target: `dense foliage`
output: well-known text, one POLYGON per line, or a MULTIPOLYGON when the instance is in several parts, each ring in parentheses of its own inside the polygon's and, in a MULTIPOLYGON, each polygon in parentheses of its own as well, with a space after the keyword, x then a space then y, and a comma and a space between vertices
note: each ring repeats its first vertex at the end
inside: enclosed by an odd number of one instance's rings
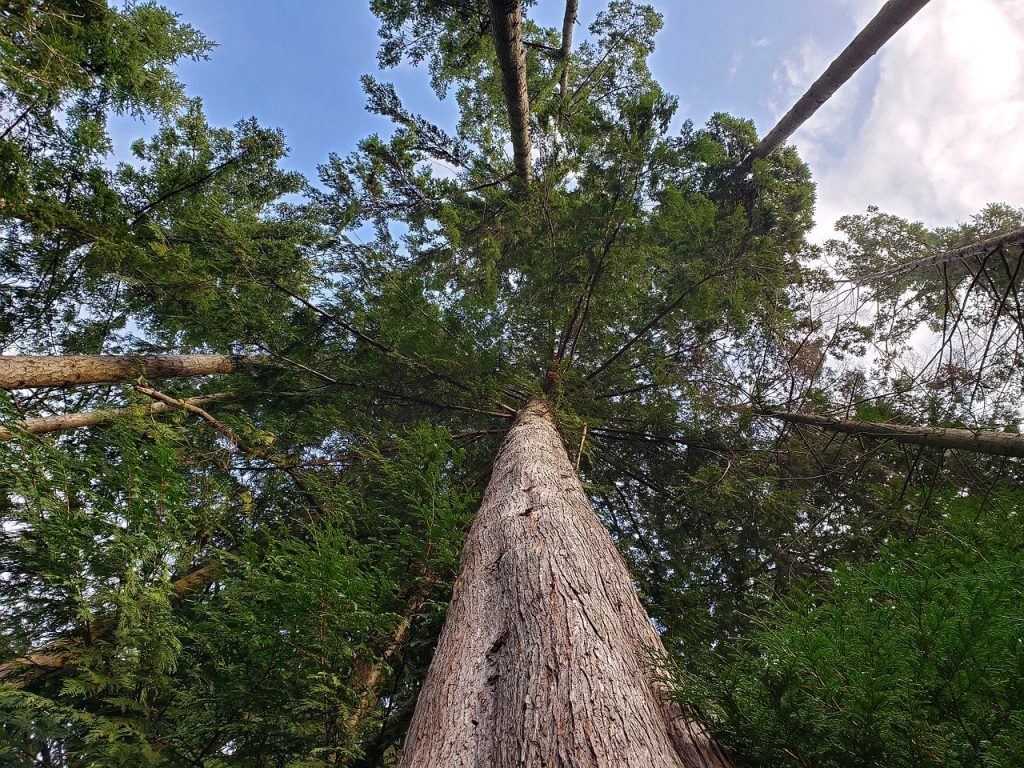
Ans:
POLYGON ((997 498, 984 510, 977 501, 950 500, 943 521, 911 542, 891 543, 873 563, 843 567, 830 577, 827 591, 806 583, 773 609, 713 680, 692 681, 691 696, 704 683, 709 705, 720 712, 722 729, 752 765, 877 766, 1015 766, 1024 758, 1024 692, 1022 688, 1024 607, 1024 538, 1018 498, 997 498))
POLYGON ((1020 248, 996 252, 981 263, 870 284, 875 315, 838 307, 850 293, 820 266, 819 256, 857 276, 1020 224, 1020 210, 994 205, 967 226, 934 232, 873 210, 840 222, 847 239, 819 249, 806 243, 815 197, 809 171, 791 147, 750 162, 757 136, 751 121, 719 113, 702 127, 683 120, 646 65, 662 20, 650 6, 618 0, 599 10, 568 60, 557 55, 560 32, 524 21, 534 171, 529 185, 515 173, 487 2, 373 0, 381 25, 381 67, 426 63, 438 94, 454 93, 461 119, 448 131, 409 111, 393 85, 366 76, 367 108, 393 121, 391 133, 366 137, 352 155, 327 157, 314 183, 281 169, 285 138, 250 118, 230 128, 212 126, 172 73, 176 60, 203 57, 210 42, 153 3, 110 5, 100 0, 18 0, 0 7, 0 342, 5 354, 231 353, 250 364, 227 376, 0 392, 0 763, 15 766, 392 766, 451 593, 463 538, 509 420, 531 395, 546 395, 596 510, 624 554, 686 686, 738 759, 770 765, 877 763, 1011 765, 1020 725, 1018 628, 1019 460, 840 436, 760 418, 765 407, 833 411, 879 421, 1015 429, 1020 391, 1018 349, 1020 248), (114 161, 106 121, 117 112, 147 117, 156 129, 114 161), (30 419, 111 408, 118 414, 90 428, 34 435, 30 419), (942 340, 939 357, 918 366, 905 355, 911 337, 928 331, 942 340))

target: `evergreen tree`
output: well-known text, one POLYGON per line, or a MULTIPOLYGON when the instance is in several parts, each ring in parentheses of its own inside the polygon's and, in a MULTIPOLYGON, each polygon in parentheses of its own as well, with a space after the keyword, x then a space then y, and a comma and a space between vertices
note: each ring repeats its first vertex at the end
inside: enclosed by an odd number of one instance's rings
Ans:
MULTIPOLYGON (((740 724, 757 707, 765 643, 755 620, 801 599, 842 604, 833 573, 859 573, 885 543, 918 538, 961 495, 984 507, 1018 485, 1016 454, 964 456, 987 436, 949 446, 927 427, 969 427, 973 404, 942 387, 888 390, 898 345, 871 378, 845 372, 829 361, 855 353, 873 331, 847 323, 830 337, 813 308, 832 278, 812 268, 818 250, 805 243, 815 195, 808 170, 792 148, 765 150, 749 121, 723 114, 673 132, 676 104, 646 68, 661 18, 648 6, 613 0, 573 48, 571 1, 562 31, 535 25, 520 2, 372 2, 381 24, 380 64, 426 63, 439 96, 454 90, 461 116, 452 133, 409 111, 392 85, 366 77, 367 108, 394 122, 390 135, 366 137, 353 154, 325 161, 317 187, 279 168, 284 138, 249 119, 229 130, 211 126, 170 74, 172 61, 208 50, 202 36, 157 6, 90 3, 18 3, 2 13, 4 152, 4 339, 2 440, 0 760, 22 766, 510 764, 519 760, 608 765, 729 765, 714 733, 740 758, 786 760, 791 721, 756 717, 780 731, 753 743, 740 724), (160 128, 113 169, 104 119, 113 110, 156 116, 160 128), (736 703, 717 683, 742 679, 751 699, 736 703), (899 422, 929 438, 900 442, 899 422), (669 698, 671 664, 687 684, 669 698)), ((887 221, 873 212, 843 224, 853 234, 843 253, 855 276, 932 256, 903 247, 885 255, 872 233, 887 221)), ((1004 327, 1017 278, 1012 238, 998 252, 1010 269, 972 317, 1004 327)), ((1016 213, 1000 207, 970 232, 949 233, 926 244, 942 253, 1005 228, 1016 213)), ((870 39, 885 40, 921 3, 888 3, 870 39)), ((935 322, 934 284, 911 269, 920 322, 935 322)), ((1011 423, 1009 409, 990 409, 989 432, 1011 423)), ((1007 687, 1006 718, 1019 712, 1007 687)), ((851 61, 873 52, 862 39, 851 61)), ((838 759, 821 744, 806 753, 838 759)))

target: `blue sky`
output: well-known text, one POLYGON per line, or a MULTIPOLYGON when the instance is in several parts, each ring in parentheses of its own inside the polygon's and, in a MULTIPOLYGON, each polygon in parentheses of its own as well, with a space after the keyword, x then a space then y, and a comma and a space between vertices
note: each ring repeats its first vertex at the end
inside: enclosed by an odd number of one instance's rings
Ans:
MULTIPOLYGON (((869 204, 932 224, 955 223, 987 202, 999 200, 1024 205, 1024 3, 1019 0, 934 0, 794 138, 819 182, 819 236, 825 236, 840 213, 861 211, 869 204)), ((191 95, 201 96, 214 124, 229 124, 249 115, 285 131, 292 153, 287 165, 310 175, 329 152, 348 153, 362 136, 389 128, 384 120, 364 112, 359 75, 376 72, 376 21, 362 0, 244 0, 165 0, 165 4, 219 44, 207 62, 185 64, 179 69, 191 95)), ((679 123, 686 117, 700 123, 719 109, 753 119, 764 133, 884 2, 879 0, 655 0, 666 21, 651 65, 657 79, 680 99, 679 123)), ((445 126, 454 122, 454 106, 436 102, 423 71, 405 67, 384 73, 411 107, 445 126)), ((559 25, 563 7, 561 0, 540 0, 530 13, 538 22, 559 25)), ((600 5, 582 0, 579 20, 587 26, 600 5)))

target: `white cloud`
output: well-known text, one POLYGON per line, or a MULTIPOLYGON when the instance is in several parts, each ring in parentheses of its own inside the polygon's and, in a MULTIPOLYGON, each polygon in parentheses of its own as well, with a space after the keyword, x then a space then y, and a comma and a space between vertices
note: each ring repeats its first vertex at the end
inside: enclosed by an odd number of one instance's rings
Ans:
MULTIPOLYGON (((864 73, 847 84, 819 109, 817 113, 803 126, 795 138, 805 160, 817 171, 820 163, 828 163, 836 149, 848 143, 853 137, 851 130, 864 88, 864 73)), ((773 74, 773 95, 767 104, 775 120, 781 117, 825 69, 838 52, 826 52, 814 39, 808 39, 782 57, 773 74)))
MULTIPOLYGON (((830 117, 822 109, 794 139, 811 165, 819 184, 819 236, 829 233, 838 214, 863 211, 868 204, 877 204, 884 210, 935 225, 957 223, 989 202, 1000 201, 1024 205, 1024 4, 1017 0, 936 0, 919 13, 880 52, 877 83, 869 83, 859 76, 832 98, 841 101, 830 117), (872 87, 867 113, 848 108, 858 102, 856 88, 872 87), (824 142, 823 137, 833 130, 849 137, 844 143, 824 142)), ((878 8, 876 0, 843 0, 859 23, 878 8)), ((797 64, 782 62, 782 78, 800 70, 797 64)))
POLYGON ((732 56, 728 73, 730 81, 736 76, 743 62, 744 57, 742 51, 735 51, 732 56))
POLYGON ((779 65, 773 73, 773 81, 777 90, 781 91, 786 95, 798 95, 810 85, 828 63, 824 52, 813 39, 808 39, 795 49, 784 55, 780 61, 779 65))
POLYGON ((750 45, 755 48, 765 48, 771 46, 772 40, 768 37, 760 37, 751 40, 750 45))

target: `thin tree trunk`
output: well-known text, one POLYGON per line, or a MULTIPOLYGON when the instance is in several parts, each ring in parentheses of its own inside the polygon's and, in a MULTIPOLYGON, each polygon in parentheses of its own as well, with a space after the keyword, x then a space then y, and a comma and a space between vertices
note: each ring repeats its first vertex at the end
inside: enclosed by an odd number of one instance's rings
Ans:
POLYGON ((919 11, 927 4, 928 0, 889 0, 875 16, 777 124, 752 151, 748 159, 763 158, 773 153, 848 80, 898 31, 919 11))
POLYGON ((399 765, 403 768, 547 766, 721 768, 730 763, 705 730, 668 700, 658 664, 666 651, 638 599, 625 564, 596 515, 569 461, 547 404, 535 398, 522 408, 496 459, 488 487, 467 541, 446 622, 418 701, 399 765))
POLYGON ((380 698, 378 688, 387 668, 405 644, 414 619, 426 600, 428 592, 425 586, 413 594, 406 603, 401 619, 394 631, 390 643, 376 663, 364 658, 357 659, 350 687, 361 692, 357 705, 345 722, 345 731, 353 738, 357 737, 371 710, 380 698))
POLYGON ((528 184, 531 180, 531 160, 530 111, 526 77, 526 63, 522 32, 522 9, 520 0, 489 0, 489 6, 497 59, 508 111, 514 164, 517 174, 528 184))
MULTIPOLYGON (((26 419, 13 425, 14 429, 10 430, 0 427, 0 441, 12 441, 18 432, 33 434, 43 434, 58 431, 63 431, 102 424, 124 417, 156 414, 171 410, 178 410, 175 406, 162 402, 157 402, 147 405, 137 405, 114 409, 73 413, 26 419)), ((233 399, 236 395, 229 393, 217 393, 187 399, 182 401, 190 405, 199 406, 233 399)))
POLYGON ((956 449, 985 454, 1009 457, 1024 457, 1024 435, 993 431, 917 426, 854 420, 840 420, 817 414, 760 410, 757 415, 792 423, 807 425, 829 431, 856 436, 862 436, 941 449, 956 449))
POLYGON ((568 91, 569 61, 572 50, 573 30, 577 17, 579 0, 566 0, 565 12, 564 12, 560 52, 561 66, 559 92, 560 100, 565 101, 568 91))
POLYGON ((976 258, 983 259, 1000 248, 1024 246, 1024 227, 1006 233, 990 237, 973 244, 950 251, 919 259, 888 269, 858 276, 852 279, 856 282, 862 284, 901 276, 917 270, 941 266, 955 262, 976 258))
POLYGON ((194 354, 180 355, 160 354, 156 355, 26 355, 0 356, 0 389, 6 390, 41 387, 69 387, 83 385, 113 383, 143 376, 150 379, 176 378, 231 373, 246 365, 254 364, 261 359, 218 354, 194 354))

